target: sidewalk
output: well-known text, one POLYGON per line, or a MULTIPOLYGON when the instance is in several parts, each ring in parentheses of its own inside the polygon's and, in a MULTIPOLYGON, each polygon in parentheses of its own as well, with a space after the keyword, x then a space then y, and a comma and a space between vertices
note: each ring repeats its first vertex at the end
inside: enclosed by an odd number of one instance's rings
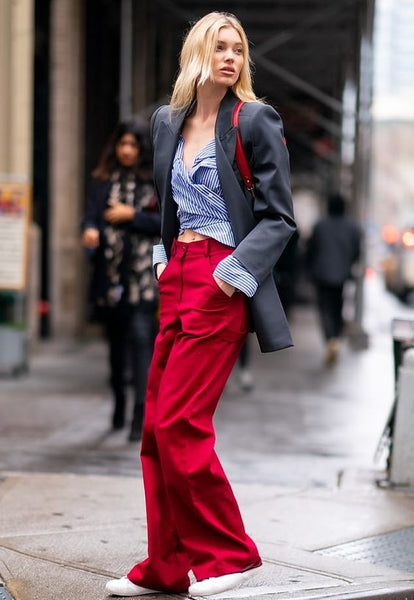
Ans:
MULTIPOLYGON (((121 576, 145 554, 145 534, 144 505, 140 482, 129 478, 56 474, 14 474, 7 474, 0 486, 1 504, 0 572, 12 597, 18 600, 96 600, 104 598, 104 587, 106 579, 121 576)), ((220 598, 308 599, 373 598, 414 598, 414 574, 390 569, 383 566, 319 554, 315 550, 409 526, 414 523, 414 501, 400 493, 377 491, 370 485, 360 483, 334 491, 289 489, 275 486, 236 484, 234 488, 241 505, 247 528, 258 543, 264 562, 263 573, 250 582, 249 587, 219 595, 220 598)))
MULTIPOLYGON (((316 334, 314 316, 301 308, 292 320, 297 349, 275 355, 255 356, 256 390, 250 395, 241 396, 234 379, 230 383, 217 415, 218 449, 241 506, 247 529, 258 545, 264 561, 264 570, 245 587, 213 598, 256 598, 284 600, 324 599, 337 600, 371 598, 414 600, 414 501, 414 490, 381 489, 375 482, 383 476, 380 466, 372 465, 372 453, 389 406, 392 375, 389 334, 389 306, 379 302, 367 322, 374 336, 369 351, 357 354, 345 349, 337 370, 328 372, 321 367, 321 345, 316 334)), ((44 347, 33 362, 31 375, 22 381, 0 382, 0 447, 2 475, 0 481, 0 578, 7 587, 0 590, 0 599, 26 600, 103 600, 106 579, 122 575, 146 553, 145 509, 136 448, 115 437, 103 436, 110 409, 109 402, 101 402, 100 393, 106 387, 95 380, 102 371, 102 345, 83 346, 66 352, 54 344, 44 347)), ((376 288, 367 302, 378 301, 376 288)))

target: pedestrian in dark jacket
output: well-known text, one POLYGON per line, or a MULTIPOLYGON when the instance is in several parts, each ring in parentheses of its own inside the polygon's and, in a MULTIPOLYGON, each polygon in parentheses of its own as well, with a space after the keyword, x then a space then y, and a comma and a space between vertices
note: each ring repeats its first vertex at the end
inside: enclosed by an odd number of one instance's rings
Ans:
POLYGON ((83 245, 92 252, 93 270, 91 289, 91 299, 95 313, 105 326, 109 346, 110 380, 114 402, 112 421, 113 430, 124 428, 126 416, 126 366, 130 369, 135 395, 134 410, 129 439, 133 441, 140 439, 143 419, 146 383, 157 327, 158 287, 153 275, 152 260, 152 246, 159 241, 160 219, 150 169, 150 156, 146 156, 149 147, 147 131, 133 120, 118 125, 93 172, 88 194, 86 212, 83 222, 83 245))
POLYGON ((361 233, 359 226, 345 215, 345 199, 339 194, 334 194, 328 197, 328 215, 316 223, 307 245, 307 261, 316 290, 318 307, 323 334, 326 342, 326 364, 333 364, 337 359, 339 348, 339 339, 342 333, 343 325, 343 290, 345 282, 352 277, 352 267, 358 260, 360 255, 361 233))

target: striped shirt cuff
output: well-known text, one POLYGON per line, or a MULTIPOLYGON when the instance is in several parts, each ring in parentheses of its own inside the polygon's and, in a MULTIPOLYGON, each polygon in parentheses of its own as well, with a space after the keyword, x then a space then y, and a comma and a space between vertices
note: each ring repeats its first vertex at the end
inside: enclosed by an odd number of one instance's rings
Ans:
POLYGON ((252 274, 247 271, 238 260, 233 255, 229 255, 220 262, 215 269, 214 274, 223 280, 232 285, 237 289, 241 291, 248 297, 252 297, 255 293, 258 287, 258 283, 252 274))
POLYGON ((153 246, 153 264, 154 268, 158 263, 168 264, 168 260, 166 252, 163 243, 160 243, 153 246))

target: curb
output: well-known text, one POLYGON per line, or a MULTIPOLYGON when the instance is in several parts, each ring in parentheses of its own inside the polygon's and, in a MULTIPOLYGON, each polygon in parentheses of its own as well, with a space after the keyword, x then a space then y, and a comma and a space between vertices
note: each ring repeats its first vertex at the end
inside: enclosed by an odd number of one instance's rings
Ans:
POLYGON ((0 581, 0 600, 13 600, 12 596, 9 593, 6 588, 4 583, 0 581))
POLYGON ((355 595, 352 591, 333 595, 320 596, 319 599, 328 600, 414 600, 414 587, 409 587, 403 586, 399 588, 389 589, 383 589, 360 592, 355 595))

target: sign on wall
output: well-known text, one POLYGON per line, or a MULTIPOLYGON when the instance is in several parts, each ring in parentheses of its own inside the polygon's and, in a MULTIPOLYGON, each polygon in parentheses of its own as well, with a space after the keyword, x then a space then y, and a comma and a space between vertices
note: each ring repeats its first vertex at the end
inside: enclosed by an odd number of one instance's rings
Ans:
POLYGON ((31 199, 31 188, 30 184, 5 182, 0 182, 0 290, 22 290, 26 287, 27 275, 28 252, 31 199))

